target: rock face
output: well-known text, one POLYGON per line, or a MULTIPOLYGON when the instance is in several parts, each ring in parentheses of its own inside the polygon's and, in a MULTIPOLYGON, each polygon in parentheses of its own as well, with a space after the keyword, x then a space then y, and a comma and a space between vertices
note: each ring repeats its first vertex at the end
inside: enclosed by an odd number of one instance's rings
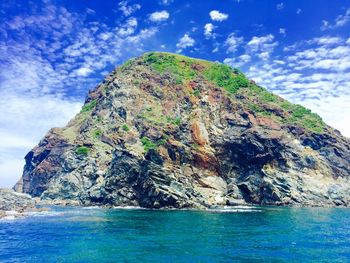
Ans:
POLYGON ((181 208, 190 207, 202 208, 218 205, 231 205, 244 203, 274 205, 335 206, 348 206, 350 202, 350 142, 337 131, 326 125, 319 116, 299 105, 292 104, 248 80, 240 71, 221 64, 165 53, 148 53, 127 62, 107 76, 103 82, 90 92, 80 113, 63 128, 52 128, 35 148, 25 156, 26 163, 22 177, 14 188, 18 191, 46 199, 78 200, 83 205, 95 204, 123 206, 130 205, 154 208, 171 207, 181 208))
POLYGON ((19 193, 12 191, 14 190, 6 189, 0 189, 0 218, 7 216, 6 211, 14 211, 18 213, 21 213, 29 209, 35 209, 35 200, 31 198, 31 196, 27 194, 19 193))

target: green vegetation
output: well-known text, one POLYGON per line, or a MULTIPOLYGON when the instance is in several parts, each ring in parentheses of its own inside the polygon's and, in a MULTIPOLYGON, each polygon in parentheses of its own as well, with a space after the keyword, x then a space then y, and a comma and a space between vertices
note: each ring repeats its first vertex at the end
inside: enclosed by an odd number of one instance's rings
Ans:
POLYGON ((129 69, 129 68, 132 64, 134 60, 135 59, 131 59, 127 61, 120 67, 123 71, 124 70, 129 69))
POLYGON ((320 133, 324 132, 325 124, 320 116, 316 114, 311 112, 311 110, 307 109, 300 105, 297 105, 284 101, 281 103, 275 103, 274 106, 275 107, 279 105, 283 105, 282 108, 287 109, 287 116, 283 117, 277 116, 271 112, 268 111, 263 107, 258 104, 254 103, 249 103, 247 104, 250 109, 259 115, 268 116, 281 123, 286 124, 292 124, 297 125, 311 132, 320 133))
POLYGON ((193 95, 199 98, 200 96, 200 91, 197 89, 196 89, 193 91, 193 95))
POLYGON ((170 124, 177 126, 179 126, 181 123, 182 122, 180 117, 175 117, 164 115, 162 112, 162 106, 160 105, 154 105, 154 107, 149 107, 145 109, 141 116, 142 118, 146 119, 150 122, 157 125, 162 126, 164 126, 170 124))
POLYGON ((242 71, 240 69, 236 68, 232 68, 233 73, 238 75, 241 74, 243 75, 242 71))
POLYGON ((258 114, 258 115, 269 116, 272 114, 259 105, 254 103, 249 103, 247 104, 249 108, 250 109, 254 112, 258 114))
POLYGON ((246 105, 253 111, 261 115, 269 116, 278 121, 284 124, 290 124, 297 125, 309 131, 317 133, 321 133, 324 131, 325 125, 321 117, 300 105, 294 104, 287 101, 274 94, 263 88, 254 84, 249 86, 247 90, 248 99, 250 102, 246 105), (277 116, 273 113, 265 109, 283 109, 287 114, 284 116, 277 116))
POLYGON ((87 155, 89 151, 89 148, 84 146, 81 146, 77 147, 75 151, 77 153, 75 154, 82 155, 87 155))
MULTIPOLYGON (((194 59, 174 54, 152 52, 144 55, 143 59, 144 63, 151 66, 157 72, 161 74, 166 73, 170 73, 175 83, 179 85, 184 83, 189 80, 202 77, 232 94, 238 94, 237 98, 241 98, 248 107, 259 115, 268 116, 281 123, 298 125, 311 132, 322 133, 325 128, 325 124, 318 115, 299 105, 295 105, 275 95, 264 88, 250 82, 240 70, 223 64, 194 59)), ((161 125, 172 124, 177 126, 181 124, 181 119, 163 115, 160 109, 147 109, 142 116, 155 124, 161 125)), ((195 89, 192 94, 197 97, 201 96, 200 90, 195 89)))
POLYGON ((142 136, 141 141, 144 147, 144 149, 146 152, 151 149, 155 149, 157 146, 156 144, 151 141, 148 137, 143 137, 142 136))
POLYGON ((166 118, 168 123, 170 123, 174 125, 179 126, 181 123, 181 118, 179 117, 174 118, 170 117, 167 116, 166 118))
POLYGON ((156 142, 158 146, 163 145, 167 142, 167 137, 165 138, 163 138, 159 140, 156 142))
POLYGON ((249 85, 249 80, 242 74, 234 74, 233 71, 229 66, 222 64, 217 63, 213 63, 204 72, 204 76, 210 81, 214 83, 218 86, 223 88, 229 92, 232 93, 236 93, 239 88, 244 87, 248 87, 249 85))
POLYGON ((294 106, 292 103, 292 109, 290 112, 290 116, 287 121, 294 123, 303 127, 313 132, 317 133, 321 133, 324 131, 325 125, 325 124, 320 116, 314 113, 310 110, 300 105, 295 104, 294 106))
POLYGON ((179 85, 184 83, 182 81, 192 79, 197 75, 197 71, 192 68, 192 64, 194 63, 194 59, 187 58, 179 55, 162 53, 156 53, 152 52, 145 55, 144 60, 146 64, 151 65, 153 69, 159 73, 163 73, 167 72, 174 75, 175 83, 179 85))
POLYGON ((123 124, 122 126, 122 130, 126 132, 128 132, 130 130, 127 124, 123 124))
MULTIPOLYGON (((167 72, 172 74, 176 84, 180 85, 185 81, 193 79, 200 74, 203 74, 206 79, 223 88, 231 93, 235 93, 240 87, 249 87, 249 80, 237 69, 233 69, 227 65, 216 63, 211 63, 209 62, 173 54, 151 52, 144 56, 144 61, 147 65, 151 65, 154 70, 161 74, 167 72)), ((200 95, 198 90, 195 96, 200 95)))
POLYGON ((140 80, 136 79, 137 80, 133 80, 132 82, 135 86, 139 86, 141 84, 140 80))
POLYGON ((153 141, 147 137, 142 137, 141 140, 142 143, 146 152, 151 149, 156 149, 160 146, 165 144, 167 141, 167 136, 162 136, 164 137, 160 139, 154 142, 155 141, 153 141))
POLYGON ((249 95, 256 97, 262 102, 265 103, 276 102, 282 102, 282 99, 270 92, 264 88, 253 84, 249 86, 249 95))
POLYGON ((175 80, 175 84, 178 85, 182 85, 183 83, 183 81, 181 77, 176 77, 175 80))
POLYGON ((83 113, 91 111, 96 105, 97 104, 97 100, 95 99, 88 103, 83 106, 80 112, 83 113))
POLYGON ((97 129, 93 131, 93 134, 94 138, 100 138, 102 134, 102 131, 99 129, 97 129))
POLYGON ((307 109, 304 107, 300 105, 295 105, 295 107, 292 113, 292 118, 301 118, 307 115, 308 115, 312 114, 311 110, 307 109))
POLYGON ((200 147, 200 145, 196 143, 192 143, 191 145, 192 149, 196 150, 197 151, 200 147))

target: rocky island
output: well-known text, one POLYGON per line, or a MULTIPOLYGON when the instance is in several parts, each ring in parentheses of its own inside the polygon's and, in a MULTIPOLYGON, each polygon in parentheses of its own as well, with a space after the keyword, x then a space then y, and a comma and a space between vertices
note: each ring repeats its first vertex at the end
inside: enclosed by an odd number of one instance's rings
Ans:
POLYGON ((47 200, 64 200, 77 201, 82 205, 138 206, 150 208, 204 208, 216 206, 244 204, 308 206, 350 206, 350 140, 323 122, 318 115, 299 105, 295 105, 272 93, 248 79, 238 70, 222 64, 166 53, 151 52, 130 60, 110 73, 97 87, 89 92, 82 110, 64 128, 52 128, 38 145, 27 154, 23 175, 14 188, 18 192, 24 193, 47 200))

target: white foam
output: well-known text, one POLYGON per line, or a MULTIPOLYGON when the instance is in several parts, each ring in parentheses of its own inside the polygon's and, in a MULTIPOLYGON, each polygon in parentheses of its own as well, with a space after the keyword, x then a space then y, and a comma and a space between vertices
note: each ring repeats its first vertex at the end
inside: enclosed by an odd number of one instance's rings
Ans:
POLYGON ((10 211, 5 211, 6 215, 9 216, 14 216, 20 214, 18 212, 13 210, 8 210, 10 211))
POLYGON ((235 209, 255 209, 259 207, 253 206, 248 206, 240 205, 238 206, 234 206, 226 207, 224 208, 235 209))
POLYGON ((81 209, 88 210, 98 209, 102 209, 104 207, 96 206, 88 206, 84 207, 81 207, 81 209))
POLYGON ((0 219, 1 220, 12 220, 19 219, 17 217, 13 216, 6 216, 0 219))
POLYGON ((232 213, 252 212, 261 212, 262 210, 258 208, 260 207, 249 206, 245 206, 241 205, 242 206, 225 206, 216 208, 208 209, 207 211, 217 212, 232 213))
POLYGON ((27 216, 35 217, 44 216, 60 216, 64 214, 64 212, 52 211, 34 211, 30 212, 24 212, 23 214, 27 216))
POLYGON ((208 209, 210 210, 206 210, 212 212, 229 213, 237 213, 254 212, 262 212, 261 210, 253 209, 208 209))
POLYGON ((113 209, 120 209, 131 210, 148 209, 146 208, 145 208, 137 206, 114 206, 113 209))

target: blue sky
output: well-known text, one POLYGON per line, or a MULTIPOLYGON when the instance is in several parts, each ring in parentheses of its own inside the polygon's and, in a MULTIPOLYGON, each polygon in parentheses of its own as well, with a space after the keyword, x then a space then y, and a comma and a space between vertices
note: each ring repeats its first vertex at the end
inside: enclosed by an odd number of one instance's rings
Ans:
POLYGON ((322 116, 326 122, 350 138, 350 1, 309 0, 305 1, 290 0, 270 1, 252 0, 192 1, 178 0, 110 1, 106 0, 64 1, 43 0, 39 1, 24 1, 2 0, 0 6, 0 187, 12 186, 21 174, 24 163, 23 157, 42 138, 49 128, 62 126, 79 111, 88 90, 93 88, 113 68, 130 58, 148 51, 167 51, 225 63, 239 68, 258 83, 285 98, 308 107, 322 116))

